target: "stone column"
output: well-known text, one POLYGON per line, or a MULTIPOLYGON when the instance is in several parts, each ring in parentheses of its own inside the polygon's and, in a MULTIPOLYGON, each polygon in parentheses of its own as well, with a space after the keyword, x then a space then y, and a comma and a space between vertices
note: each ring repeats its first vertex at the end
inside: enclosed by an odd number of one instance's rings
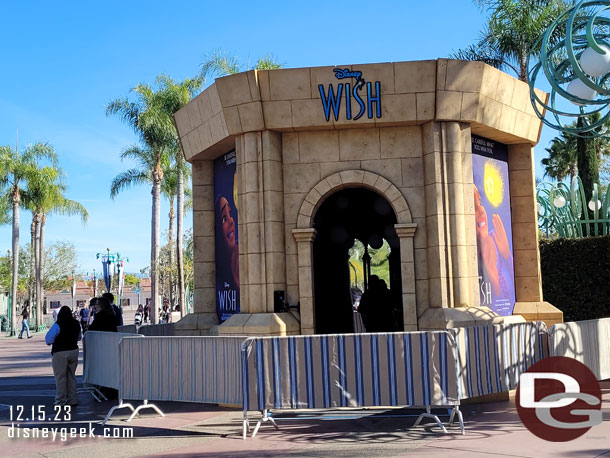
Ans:
POLYGON ((264 217, 262 158, 262 140, 260 132, 242 134, 236 141, 238 172, 239 231, 240 273, 240 313, 257 313, 266 312, 267 302, 265 282, 266 273, 264 259, 264 217))
POLYGON ((403 313, 404 331, 416 331, 418 317, 423 311, 417 310, 416 290, 414 260, 414 237, 417 226, 415 222, 405 224, 397 224, 394 226, 399 239, 400 247, 402 298, 403 313))
POLYGON ((264 229, 262 234, 264 241, 266 283, 267 312, 274 312, 274 291, 279 290, 286 291, 286 260, 285 245, 283 179, 282 154, 282 136, 279 132, 266 131, 262 132, 262 163, 263 177, 264 229))
POLYGON ((450 285, 448 279, 449 272, 448 268, 446 246, 447 240, 445 214, 445 197, 446 191, 444 183, 446 173, 442 153, 442 136, 440 123, 432 122, 425 124, 422 129, 422 140, 424 167, 424 180, 426 215, 427 257, 429 289, 429 304, 431 308, 445 308, 450 306, 450 285))
POLYGON ((298 274, 300 307, 301 329, 301 334, 314 334, 315 328, 315 318, 313 298, 313 242, 317 231, 313 228, 307 228, 305 229, 293 229, 292 233, 297 244, 298 274))
POLYGON ((430 308, 420 313, 419 329, 443 328, 448 326, 475 324, 479 311, 474 307, 479 307, 477 254, 476 247, 476 232, 474 226, 474 199, 470 127, 466 124, 457 122, 429 122, 422 127, 423 143, 424 177, 426 208, 426 228, 429 289, 429 300, 430 308))
POLYGON ((465 157, 469 157, 471 165, 471 153, 465 152, 464 143, 470 143, 470 126, 456 122, 446 122, 442 124, 443 154, 447 172, 446 176, 447 198, 445 208, 447 213, 446 218, 448 228, 447 253, 449 258, 452 298, 452 307, 467 307, 472 305, 471 296, 468 248, 468 242, 466 228, 467 217, 473 218, 473 215, 466 215, 465 204, 466 199, 473 201, 473 193, 465 194, 464 184, 473 184, 472 167, 470 167, 470 177, 463 173, 463 163, 465 157))
POLYGON ((552 305, 543 301, 538 239, 537 210, 535 191, 534 160, 534 152, 532 146, 528 144, 509 145, 508 152, 513 242, 516 302, 514 313, 521 315, 528 320, 543 320, 550 326, 563 321, 563 313, 552 305))
POLYGON ((298 323, 291 313, 274 313, 274 290, 286 290, 283 182, 281 155, 281 135, 274 131, 247 132, 236 138, 239 222, 240 292, 240 313, 231 317, 217 329, 220 334, 282 335, 298 333, 298 323))
POLYGON ((218 319, 216 311, 215 274, 214 216, 214 188, 213 161, 194 161, 192 169, 193 197, 194 271, 194 297, 193 312, 187 315, 176 324, 175 331, 177 335, 198 335, 209 334, 212 327, 218 324, 218 319))

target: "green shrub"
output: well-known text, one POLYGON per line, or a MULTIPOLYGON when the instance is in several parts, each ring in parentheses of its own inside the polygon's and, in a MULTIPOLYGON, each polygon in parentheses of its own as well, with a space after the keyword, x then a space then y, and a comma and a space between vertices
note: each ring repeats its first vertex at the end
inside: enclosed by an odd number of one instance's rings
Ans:
POLYGON ((610 236, 573 239, 540 240, 541 265, 544 300, 563 311, 565 321, 576 321, 601 318, 610 316, 610 236))

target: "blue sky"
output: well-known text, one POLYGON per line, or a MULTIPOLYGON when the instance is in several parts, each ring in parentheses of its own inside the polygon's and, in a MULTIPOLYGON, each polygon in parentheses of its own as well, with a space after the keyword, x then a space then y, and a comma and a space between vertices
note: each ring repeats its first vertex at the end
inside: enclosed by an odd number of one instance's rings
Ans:
MULTIPOLYGON (((90 220, 84 227, 78 218, 48 217, 46 241, 72 240, 77 248, 79 265, 84 273, 102 267, 94 255, 108 248, 130 258, 126 271, 135 272, 149 264, 151 197, 149 187, 138 187, 121 193, 114 201, 108 197, 111 179, 131 165, 120 161, 119 152, 137 141, 132 131, 118 119, 105 117, 105 106, 112 99, 129 95, 129 89, 139 82, 152 83, 157 75, 165 73, 176 79, 195 76, 206 53, 219 48, 229 51, 246 64, 270 52, 286 67, 295 67, 429 59, 442 57, 475 41, 485 21, 485 14, 471 1, 407 1, 300 2, 184 1, 175 3, 154 1, 54 2, 8 2, 4 4, 0 32, 0 144, 14 146, 17 128, 20 148, 35 141, 46 141, 53 145, 68 176, 68 197, 83 203, 89 211, 90 220)), ((545 127, 537 152, 537 163, 544 155, 544 148, 556 133, 545 127)), ((21 242, 29 241, 30 214, 21 211, 21 242)), ((10 225, 0 228, 0 253, 10 249, 10 225)), ((162 231, 167 229, 168 202, 162 202, 162 231)), ((191 226, 192 217, 190 213, 186 219, 187 228, 191 226)), ((537 175, 542 175, 538 164, 537 175)))

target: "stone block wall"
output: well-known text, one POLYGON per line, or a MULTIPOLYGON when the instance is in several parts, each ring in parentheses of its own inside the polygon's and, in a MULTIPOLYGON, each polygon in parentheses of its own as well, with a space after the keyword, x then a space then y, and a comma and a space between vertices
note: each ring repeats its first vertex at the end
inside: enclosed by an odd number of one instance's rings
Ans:
POLYGON ((414 236, 415 255, 411 254, 413 259, 402 259, 409 262, 414 273, 403 279, 403 290, 409 294, 408 301, 415 304, 415 295, 417 291, 417 305, 424 310, 428 303, 425 204, 421 130, 419 126, 297 132, 282 134, 282 147, 283 167, 287 298, 290 303, 299 302, 299 280, 298 249, 293 230, 303 226, 312 226, 312 221, 306 220, 299 223, 299 212, 313 215, 325 196, 342 188, 345 182, 359 182, 368 187, 379 192, 373 185, 380 176, 388 182, 383 190, 388 190, 390 185, 402 196, 401 200, 387 191, 384 196, 393 206, 396 213, 409 212, 409 222, 417 224, 414 236), (355 171, 363 171, 362 177, 356 178, 345 177, 343 181, 337 174, 349 174, 355 171))

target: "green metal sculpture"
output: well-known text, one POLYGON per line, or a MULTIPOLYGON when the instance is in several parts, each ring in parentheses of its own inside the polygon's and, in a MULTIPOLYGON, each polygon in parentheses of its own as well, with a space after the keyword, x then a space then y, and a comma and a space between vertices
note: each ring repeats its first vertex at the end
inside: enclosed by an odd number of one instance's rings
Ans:
POLYGON ((547 125, 555 129, 577 136, 604 136, 608 134, 606 124, 610 116, 610 18, 604 15, 610 11, 610 1, 588 1, 582 0, 574 7, 561 14, 551 25, 534 46, 534 50, 540 48, 540 52, 536 63, 530 69, 528 75, 531 101, 537 116, 547 125), (535 82, 543 74, 551 87, 550 99, 542 100, 534 90, 535 82), (599 112, 599 116, 589 116, 599 112))
POLYGON ((590 236, 610 235, 610 192, 606 191, 603 197, 596 183, 594 185, 591 200, 587 202, 580 177, 573 177, 570 187, 564 182, 552 183, 542 183, 538 185, 536 194, 538 206, 538 217, 539 227, 547 236, 556 235, 567 238, 576 238, 590 236))

